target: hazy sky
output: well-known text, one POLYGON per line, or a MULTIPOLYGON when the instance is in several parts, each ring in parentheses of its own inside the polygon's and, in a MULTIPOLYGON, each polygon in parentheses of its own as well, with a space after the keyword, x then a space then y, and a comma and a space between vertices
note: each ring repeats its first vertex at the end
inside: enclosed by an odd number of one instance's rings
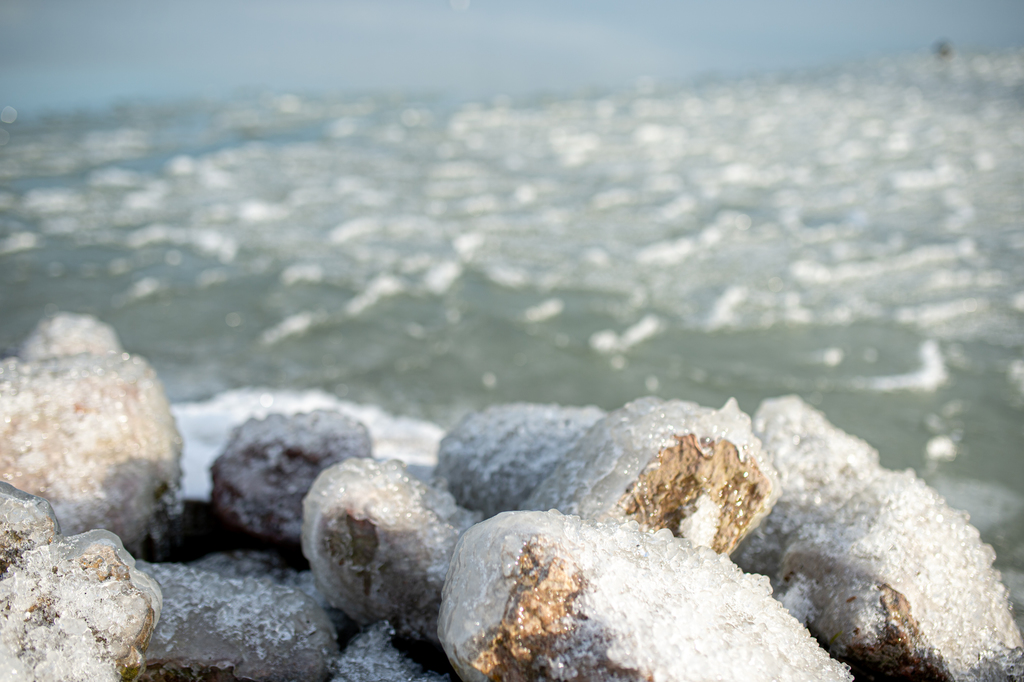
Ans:
POLYGON ((927 50, 938 38, 948 38, 957 47, 991 49, 1024 45, 1024 3, 1020 0, 781 0, 699 0, 169 0, 0 0, 0 107, 10 104, 28 117, 47 108, 103 106, 122 98, 167 98, 228 95, 241 87, 261 87, 277 91, 410 89, 472 95, 558 90, 588 85, 617 86, 644 75, 676 80, 709 71, 731 73, 813 66, 873 56, 927 50))

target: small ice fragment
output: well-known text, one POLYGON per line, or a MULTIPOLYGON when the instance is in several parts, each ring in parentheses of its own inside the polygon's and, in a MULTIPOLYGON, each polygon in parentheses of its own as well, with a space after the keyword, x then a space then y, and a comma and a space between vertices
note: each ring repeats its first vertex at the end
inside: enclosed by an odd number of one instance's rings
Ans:
POLYGON ((727 553, 769 512, 777 495, 777 477, 769 456, 761 450, 760 442, 751 432, 750 419, 731 398, 721 410, 702 407, 694 403, 648 397, 631 402, 594 424, 520 507, 524 509, 554 509, 600 521, 636 520, 644 530, 668 529, 697 543, 708 543, 715 551, 727 553))
POLYGON ((480 517, 458 506, 447 491, 434 488, 410 477, 401 461, 382 462, 354 457, 321 472, 304 500, 302 548, 313 572, 317 587, 330 603, 361 624, 389 619, 401 636, 437 642, 437 613, 451 552, 459 535, 480 517))
POLYGON ((744 574, 725 557, 664 532, 644 533, 633 522, 601 524, 554 512, 507 512, 468 529, 457 545, 444 588, 438 630, 441 643, 460 677, 467 682, 491 680, 615 680, 619 682, 659 680, 731 680, 804 682, 853 679, 845 667, 829 658, 805 630, 771 595, 766 579, 744 574))
POLYGON ((366 426, 335 411, 318 410, 288 417, 278 414, 269 415, 263 420, 251 419, 235 429, 224 451, 213 464, 211 471, 213 482, 212 511, 229 528, 246 533, 270 543, 293 549, 299 549, 302 523, 302 500, 318 474, 324 469, 349 457, 370 457, 371 441, 366 426))
POLYGON ((483 513, 485 518, 501 512, 516 509, 532 491, 554 468, 579 439, 605 412, 595 407, 578 408, 526 403, 515 403, 495 406, 465 416, 441 441, 435 475, 446 479, 450 491, 460 505, 483 513))

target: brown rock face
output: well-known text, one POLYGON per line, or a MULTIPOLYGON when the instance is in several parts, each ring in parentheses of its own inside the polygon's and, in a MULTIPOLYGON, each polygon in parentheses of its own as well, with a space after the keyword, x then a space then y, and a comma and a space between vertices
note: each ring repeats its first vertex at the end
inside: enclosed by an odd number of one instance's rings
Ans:
POLYGON ((662 450, 627 490, 618 504, 627 518, 636 520, 644 531, 666 528, 681 536, 680 524, 696 512, 699 499, 706 494, 718 509, 717 531, 711 546, 718 553, 730 553, 745 535, 751 521, 770 496, 771 484, 752 459, 745 462, 740 459, 737 448, 727 440, 700 442, 694 434, 675 436, 677 444, 662 450))
POLYGON ((868 667, 894 679, 922 682, 949 682, 953 679, 943 664, 939 655, 924 645, 918 622, 911 613, 910 603, 904 595, 887 584, 882 583, 877 586, 879 593, 879 607, 882 613, 883 625, 878 637, 859 636, 856 632, 846 646, 846 658, 859 665, 868 667))
POLYGON ((636 671, 624 669, 611 662, 604 654, 606 647, 600 632, 580 612, 578 601, 585 587, 581 571, 564 559, 551 555, 541 543, 535 541, 525 546, 519 558, 515 575, 516 589, 509 597, 502 622, 488 637, 490 643, 471 665, 492 680, 504 682, 530 682, 555 678, 548 669, 560 660, 573 662, 578 679, 597 679, 622 682, 652 679, 636 671))

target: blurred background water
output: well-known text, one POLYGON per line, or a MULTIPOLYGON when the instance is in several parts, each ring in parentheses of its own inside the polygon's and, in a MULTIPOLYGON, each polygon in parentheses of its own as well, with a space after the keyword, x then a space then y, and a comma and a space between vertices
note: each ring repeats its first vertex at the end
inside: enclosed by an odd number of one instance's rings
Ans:
POLYGON ((289 13, 283 4, 213 5, 211 22, 146 45, 144 39, 169 9, 137 3, 9 3, 0 14, 0 97, 0 298, 0 348, 13 349, 42 316, 61 310, 92 313, 116 328, 126 347, 152 361, 174 402, 201 401, 236 388, 312 390, 449 425, 467 411, 507 400, 596 404, 609 410, 645 393, 719 406, 732 395, 751 413, 762 398, 795 392, 822 409, 834 423, 877 446, 887 467, 915 469, 972 518, 990 544, 1018 604, 1024 603, 1024 53, 1019 7, 991 2, 987 24, 912 4, 892 10, 899 21, 921 20, 900 33, 846 19, 843 32, 792 2, 760 33, 754 19, 668 13, 672 21, 617 16, 611 3, 598 3, 577 22, 569 10, 509 10, 461 1, 435 7, 336 3, 342 11, 306 1, 289 13), (279 58, 263 77, 244 76, 247 43, 226 28, 233 10, 253 41, 258 12, 279 58), (300 49, 317 9, 354 39, 337 48, 334 75, 316 50, 347 35, 321 29, 300 49), (939 29, 958 27, 980 46, 941 57, 926 48, 939 29), (703 37, 701 20, 727 38, 703 37), (270 32, 281 16, 298 23, 270 32))

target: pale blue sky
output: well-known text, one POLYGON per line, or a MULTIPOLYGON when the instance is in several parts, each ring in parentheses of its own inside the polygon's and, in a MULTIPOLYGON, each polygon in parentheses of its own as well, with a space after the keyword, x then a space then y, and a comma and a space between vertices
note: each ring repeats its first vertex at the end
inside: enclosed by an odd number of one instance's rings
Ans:
POLYGON ((435 91, 467 96, 627 84, 642 74, 673 81, 707 72, 734 73, 820 66, 853 59, 926 50, 939 38, 948 38, 956 47, 994 49, 1024 45, 1024 3, 1020 0, 785 0, 781 1, 595 0, 472 0, 465 11, 454 10, 446 0, 0 0, 0 107, 10 104, 29 117, 48 109, 106 105, 123 98, 223 97, 244 86, 280 91, 371 90, 435 91))

